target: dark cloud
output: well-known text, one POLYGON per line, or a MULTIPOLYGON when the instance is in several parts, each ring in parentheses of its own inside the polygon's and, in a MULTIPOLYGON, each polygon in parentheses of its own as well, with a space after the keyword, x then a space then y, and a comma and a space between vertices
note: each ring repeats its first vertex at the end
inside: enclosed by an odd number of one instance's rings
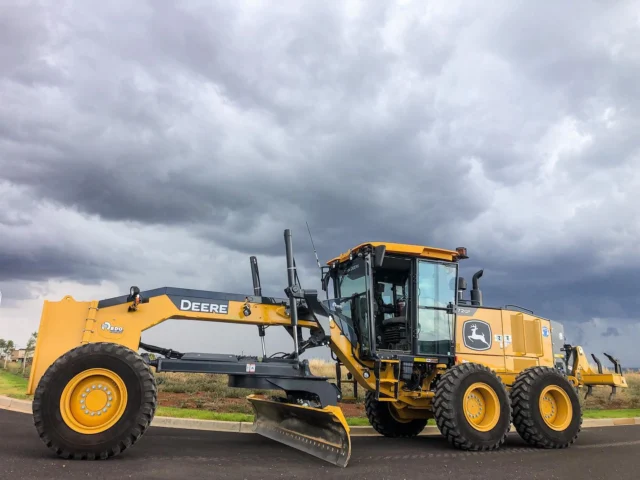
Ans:
POLYGON ((0 306, 3 308, 10 307, 19 307, 20 301, 31 299, 35 299, 36 297, 35 293, 31 287, 27 282, 19 281, 12 279, 8 281, 0 280, 0 290, 2 297, 0 306))
POLYGON ((601 334, 603 337, 607 337, 614 336, 616 337, 620 336, 619 330, 614 327, 608 327, 606 331, 601 334))
POLYGON ((362 241, 379 240, 468 248, 473 257, 462 265, 466 277, 485 267, 482 283, 486 299, 496 304, 515 303, 576 325, 598 316, 633 325, 639 305, 632 290, 640 279, 632 252, 640 237, 638 213, 633 207, 640 178, 636 132, 639 126, 638 33, 630 5, 587 2, 581 10, 509 2, 426 9, 421 1, 404 5, 343 3, 279 3, 266 9, 251 3, 169 2, 108 3, 5 7, 0 14, 0 180, 0 282, 31 282, 31 286, 57 278, 86 284, 109 280, 126 289, 130 280, 250 291, 247 255, 258 254, 270 268, 268 287, 279 295, 285 283, 282 229, 292 227, 298 262, 311 282, 318 276, 305 224, 308 220, 322 261, 362 241))
POLYGON ((62 247, 43 246, 39 249, 26 252, 19 252, 3 251, 0 255, 0 282, 5 281, 27 280, 29 281, 40 280, 44 278, 62 278, 75 280, 83 283, 95 281, 102 277, 112 278, 114 271, 113 262, 105 259, 99 259, 95 257, 79 257, 73 258, 73 254, 62 247))

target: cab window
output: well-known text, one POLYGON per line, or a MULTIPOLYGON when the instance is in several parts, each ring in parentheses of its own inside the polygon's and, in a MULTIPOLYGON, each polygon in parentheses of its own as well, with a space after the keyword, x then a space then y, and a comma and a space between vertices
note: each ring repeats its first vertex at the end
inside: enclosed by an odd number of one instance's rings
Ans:
POLYGON ((449 304, 455 304, 457 269, 457 265, 424 261, 420 261, 418 271, 418 354, 423 355, 438 354, 451 355, 451 343, 453 336, 453 315, 446 310, 449 304))

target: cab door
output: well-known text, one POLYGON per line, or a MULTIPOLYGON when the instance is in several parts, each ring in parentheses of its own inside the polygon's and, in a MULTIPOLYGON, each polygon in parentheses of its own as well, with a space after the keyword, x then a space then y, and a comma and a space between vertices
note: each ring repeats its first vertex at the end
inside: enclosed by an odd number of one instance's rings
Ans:
POLYGON ((357 257, 343 266, 341 265, 338 277, 337 290, 340 298, 334 303, 338 304, 342 315, 349 319, 357 336, 358 349, 360 358, 371 358, 375 351, 374 334, 371 315, 373 298, 372 291, 372 272, 370 255, 362 257, 357 257))
POLYGON ((449 357, 454 354, 453 331, 455 323, 455 307, 457 288, 457 264, 427 260, 417 260, 417 279, 415 290, 416 316, 414 342, 414 351, 417 356, 449 357))

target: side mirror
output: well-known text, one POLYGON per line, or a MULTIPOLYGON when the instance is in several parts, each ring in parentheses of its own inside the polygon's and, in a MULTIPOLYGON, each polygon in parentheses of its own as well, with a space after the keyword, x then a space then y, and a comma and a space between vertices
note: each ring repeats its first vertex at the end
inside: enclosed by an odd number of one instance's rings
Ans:
POLYGON ((386 246, 385 245, 381 245, 374 248, 374 268, 378 268, 382 266, 386 250, 386 246))
POLYGON ((321 284, 322 282, 322 290, 326 292, 327 291, 330 278, 330 273, 328 270, 322 277, 321 284))
POLYGON ((459 277, 458 280, 458 290, 466 290, 467 288, 467 284, 466 280, 462 277, 459 277))

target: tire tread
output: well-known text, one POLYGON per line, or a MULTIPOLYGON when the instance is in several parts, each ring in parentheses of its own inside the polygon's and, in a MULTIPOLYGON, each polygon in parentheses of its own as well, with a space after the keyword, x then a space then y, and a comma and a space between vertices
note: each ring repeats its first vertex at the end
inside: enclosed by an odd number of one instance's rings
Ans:
POLYGON ((425 427, 427 423, 427 419, 416 419, 406 423, 402 423, 395 421, 388 411, 389 406, 389 402, 381 402, 375 399, 374 392, 368 391, 365 396, 365 412, 372 427, 379 433, 387 437, 396 438, 408 438, 417 436, 425 427))
POLYGON ((111 342, 96 342, 79 346, 69 351, 56 360, 47 370, 41 379, 34 395, 33 406, 33 421, 38 434, 45 445, 59 456, 66 459, 83 460, 91 460, 106 459, 118 455, 135 444, 147 430, 154 418, 157 407, 157 387, 152 373, 147 363, 131 349, 111 342), (72 360, 89 355, 107 353, 122 357, 138 372, 143 388, 143 394, 144 404, 139 410, 135 423, 136 428, 132 428, 125 438, 112 447, 103 450, 97 453, 87 452, 73 452, 58 444, 50 438, 44 425, 42 414, 42 398, 45 392, 58 373, 63 370, 72 360))
POLYGON ((558 449, 567 448, 575 442, 581 430, 583 421, 581 411, 580 416, 579 425, 576 432, 569 439, 560 442, 549 439, 544 433, 534 420, 531 413, 532 409, 536 408, 537 402, 532 396, 531 390, 534 383, 546 375, 551 375, 556 376, 564 382, 566 380, 564 376, 554 368, 543 366, 537 366, 526 369, 519 374, 514 383, 511 392, 511 399, 514 413, 513 418, 514 426, 521 438, 531 445, 539 448, 552 449, 558 449))
POLYGON ((472 441, 464 435, 460 424, 462 412, 456 412, 453 406, 455 394, 459 384, 464 378, 477 372, 486 372, 492 374, 498 382, 504 398, 509 398, 506 387, 500 378, 492 372, 490 368, 484 365, 475 363, 462 363, 451 368, 444 373, 438 383, 435 394, 433 404, 436 423, 441 432, 453 446, 461 450, 480 451, 497 450, 505 441, 511 426, 511 410, 509 406, 509 420, 507 428, 494 443, 482 445, 472 441))

